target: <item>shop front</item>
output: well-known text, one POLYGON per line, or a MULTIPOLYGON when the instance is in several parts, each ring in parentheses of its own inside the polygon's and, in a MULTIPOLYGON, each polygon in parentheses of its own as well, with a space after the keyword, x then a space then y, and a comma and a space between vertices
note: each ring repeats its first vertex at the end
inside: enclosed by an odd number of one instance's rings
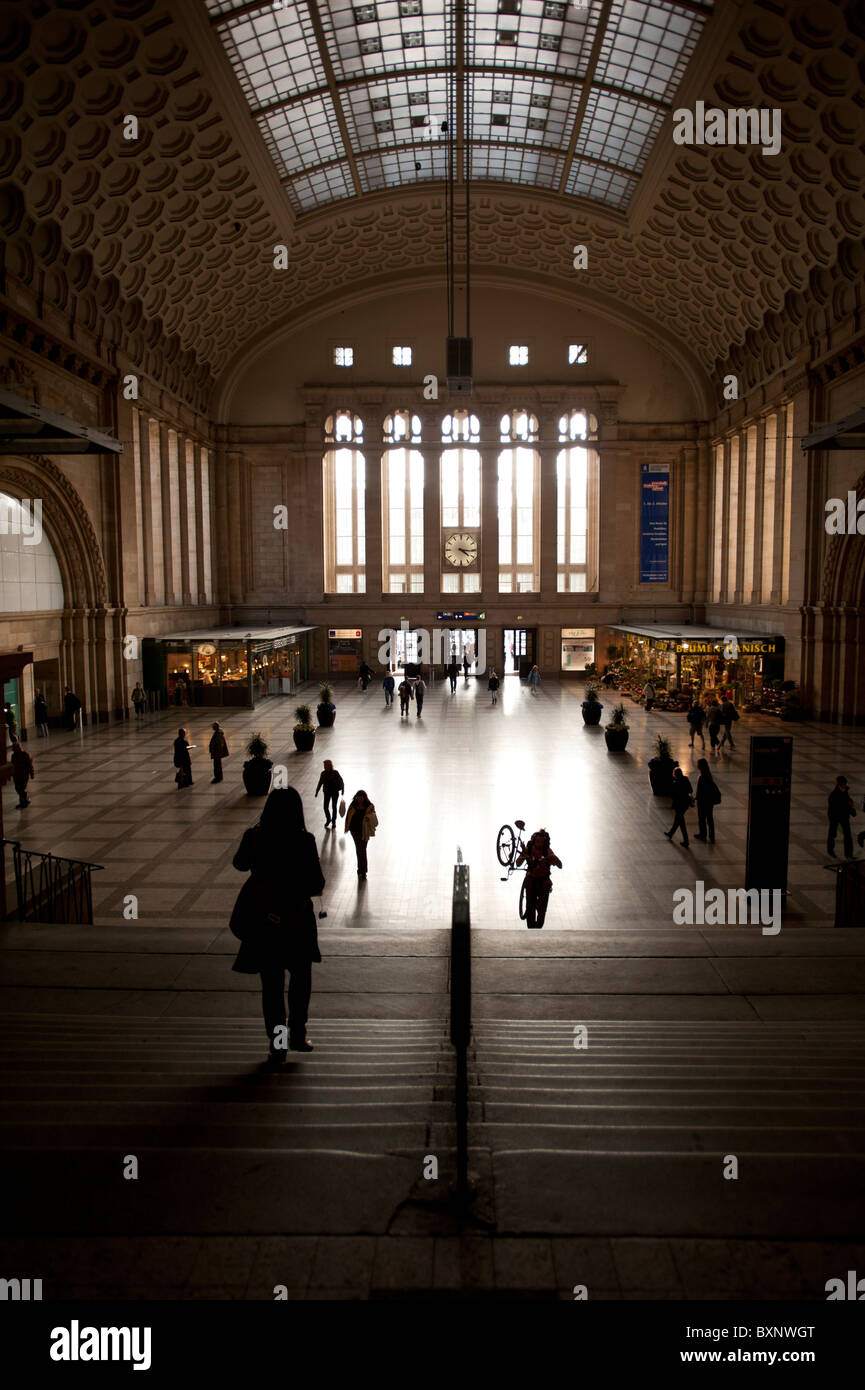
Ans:
POLYGON ((563 628, 561 634, 561 657, 560 668, 563 674, 584 674, 586 667, 595 662, 595 629, 579 628, 563 628))
POLYGON ((356 675, 362 660, 362 629, 328 629, 328 671, 330 675, 356 675))
POLYGON ((182 634, 171 634, 144 641, 143 661, 145 689, 159 691, 168 707, 254 708, 259 701, 270 696, 293 695, 308 676, 308 635, 314 628, 304 627, 245 630, 238 628, 217 628, 182 634))
MULTIPOLYGON (((622 654, 612 667, 617 685, 626 693, 652 679, 658 692, 666 692, 672 706, 685 706, 698 697, 702 702, 728 694, 739 707, 773 712, 784 671, 784 637, 773 635, 723 632, 716 628, 695 626, 673 629, 656 625, 641 627, 621 624, 611 628, 622 654)), ((663 696, 657 703, 663 707, 663 696)))

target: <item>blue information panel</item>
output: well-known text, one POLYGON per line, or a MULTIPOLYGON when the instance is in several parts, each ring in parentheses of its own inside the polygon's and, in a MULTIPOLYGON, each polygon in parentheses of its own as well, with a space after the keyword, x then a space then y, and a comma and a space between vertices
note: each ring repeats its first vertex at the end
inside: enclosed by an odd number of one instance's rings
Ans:
POLYGON ((669 582, 669 489, 670 479, 669 468, 665 465, 643 463, 641 467, 641 537, 640 582, 669 582))

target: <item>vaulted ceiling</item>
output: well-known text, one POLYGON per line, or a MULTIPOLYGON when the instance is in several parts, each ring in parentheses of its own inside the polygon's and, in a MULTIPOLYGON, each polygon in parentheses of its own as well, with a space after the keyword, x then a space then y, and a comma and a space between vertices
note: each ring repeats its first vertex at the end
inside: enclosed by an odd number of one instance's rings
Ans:
MULTIPOLYGON (((410 21, 385 4, 363 24, 344 5, 313 5, 322 34, 304 37, 309 65, 292 76, 269 68, 272 92, 231 71, 241 59, 244 29, 263 7, 152 0, 27 0, 0 8, 0 48, 10 56, 0 107, 0 219, 7 272, 33 290, 34 303, 116 347, 124 360, 147 362, 181 393, 196 371, 217 378, 275 327, 385 286, 444 271, 444 190, 434 171, 417 178, 399 162, 412 153, 409 94, 422 79, 430 96, 443 79, 434 45, 436 7, 430 5, 427 74, 409 76, 408 50, 389 43, 410 21), (313 100, 343 107, 330 154, 315 139, 315 123, 272 127, 260 108, 276 100, 301 108, 313 100), (383 42, 378 67, 361 62, 358 40, 374 22, 383 42), (388 98, 392 131, 374 131, 376 94, 388 98), (303 194, 339 166, 341 185, 303 194), (124 116, 137 116, 137 139, 124 138, 124 116), (287 247, 287 269, 274 269, 274 246, 287 247), (238 57, 227 56, 222 44, 233 31, 238 57)), ((474 179, 472 218, 473 275, 553 288, 576 303, 612 304, 681 343, 708 374, 751 332, 782 351, 789 295, 814 294, 841 256, 847 277, 861 277, 865 225, 865 17, 858 1, 726 0, 709 19, 673 103, 780 108, 784 143, 778 156, 739 146, 676 146, 667 115, 634 146, 623 124, 620 143, 604 143, 601 98, 656 110, 673 102, 671 84, 648 95, 653 57, 648 48, 627 64, 614 36, 629 34, 635 45, 649 12, 703 21, 701 4, 643 4, 641 0, 594 0, 582 39, 576 19, 539 20, 543 6, 524 1, 520 14, 506 17, 519 39, 503 57, 491 37, 506 21, 493 4, 476 4, 469 98, 477 115, 463 170, 474 179), (554 128, 529 134, 530 93, 547 91, 554 128), (545 141, 556 143, 557 175, 547 182, 529 172, 545 141), (560 46, 524 54, 523 32, 539 36, 558 24, 560 46), (637 183, 618 197, 589 170, 637 183), (571 248, 579 241, 588 247, 589 271, 574 271, 571 248), (505 127, 492 123, 498 107, 520 115, 505 127), (500 83, 510 103, 491 100, 500 83)), ((294 31, 290 14, 279 27, 283 44, 294 31)))

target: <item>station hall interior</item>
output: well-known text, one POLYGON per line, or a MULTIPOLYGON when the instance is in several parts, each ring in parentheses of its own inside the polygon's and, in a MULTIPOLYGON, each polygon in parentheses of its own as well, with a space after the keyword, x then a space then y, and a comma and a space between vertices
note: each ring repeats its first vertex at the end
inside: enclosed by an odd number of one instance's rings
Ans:
POLYGON ((456 1298, 823 1299, 827 1282, 862 1264, 865 817, 865 19, 855 0, 375 0, 67 0, 0 7, 5 96, 0 144, 0 841, 0 1148, 8 1201, 0 1231, 3 1269, 42 1280, 46 1298, 302 1299, 456 1298), (298 791, 324 874, 308 1026, 313 1050, 266 1071, 259 977, 231 971, 239 943, 228 926, 245 876, 232 861, 273 788, 298 791), (325 758, 376 806, 366 870, 342 818, 325 827, 320 778, 325 758), (556 860, 543 930, 528 927, 513 838, 544 828, 556 860), (719 795, 708 831, 700 795, 671 839, 673 764, 697 791, 703 758, 719 795), (114 1181, 125 1153, 140 1155, 147 1183, 114 1181), (717 700, 736 709, 727 726, 689 717, 717 700), (190 747, 191 784, 176 779, 179 730, 190 747), (747 896, 778 891, 777 924, 747 896), (841 776, 850 814, 826 811, 841 776), (212 765, 214 726, 229 750, 212 765))

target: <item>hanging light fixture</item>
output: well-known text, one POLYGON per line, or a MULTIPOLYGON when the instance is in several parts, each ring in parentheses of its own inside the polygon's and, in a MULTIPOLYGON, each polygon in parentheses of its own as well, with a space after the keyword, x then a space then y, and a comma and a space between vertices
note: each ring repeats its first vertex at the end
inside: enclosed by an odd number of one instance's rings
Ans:
POLYGON ((472 396, 472 340, 470 334, 470 156, 471 100, 465 71, 466 19, 465 0, 450 0, 447 10, 446 45, 447 73, 447 119, 441 123, 441 132, 447 143, 446 194, 445 199, 446 268, 448 301, 448 333, 446 349, 446 376, 449 395, 472 396), (456 213, 455 208, 456 186, 461 172, 464 192, 465 241, 465 336, 456 336, 455 312, 456 213))

